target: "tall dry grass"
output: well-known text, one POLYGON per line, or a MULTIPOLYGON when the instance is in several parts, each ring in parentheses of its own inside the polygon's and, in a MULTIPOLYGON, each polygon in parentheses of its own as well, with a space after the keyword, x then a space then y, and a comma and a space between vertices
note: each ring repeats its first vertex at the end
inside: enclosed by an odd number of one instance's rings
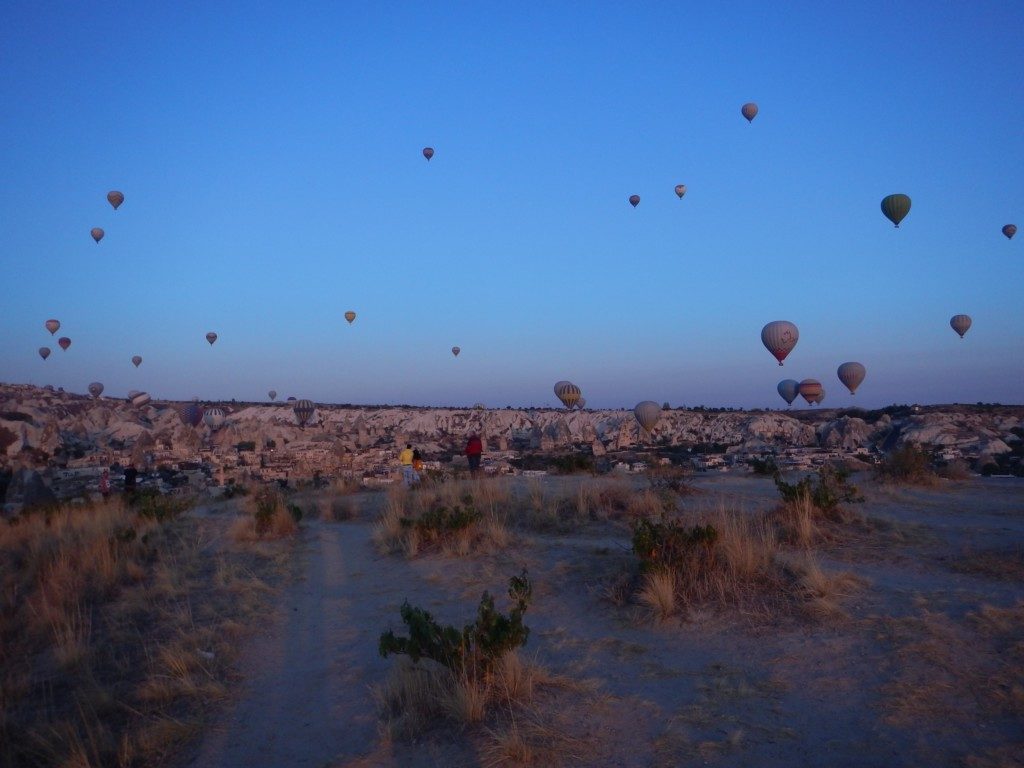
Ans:
POLYGON ((210 703, 223 696, 238 629, 245 627, 246 609, 256 609, 253 593, 260 590, 254 577, 233 572, 227 556, 203 551, 211 539, 192 518, 144 519, 117 499, 95 506, 64 507, 51 512, 18 518, 16 524, 0 524, 0 766, 119 766, 158 765, 197 727, 210 703))

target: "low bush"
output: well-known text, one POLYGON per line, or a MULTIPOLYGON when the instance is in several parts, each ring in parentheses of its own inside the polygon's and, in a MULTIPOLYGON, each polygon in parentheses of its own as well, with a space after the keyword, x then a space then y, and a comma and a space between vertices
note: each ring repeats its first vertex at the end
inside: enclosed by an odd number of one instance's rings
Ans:
POLYGON ((774 457, 770 456, 764 459, 760 459, 755 457, 748 460, 748 463, 751 468, 753 473, 758 476, 769 477, 773 477, 780 472, 774 457))
POLYGON ((424 609, 411 606, 406 600, 401 607, 401 615, 409 636, 398 636, 391 630, 384 632, 379 639, 379 652, 385 658, 391 654, 407 654, 415 664, 422 658, 428 658, 454 671, 476 677, 487 674, 505 654, 525 644, 529 635, 529 628, 523 624, 523 616, 532 598, 532 587, 525 568, 520 575, 509 579, 508 594, 513 606, 507 616, 496 611, 493 597, 485 590, 478 607, 476 620, 471 624, 465 625, 461 631, 452 625, 441 625, 424 609))
POLYGON ((797 504, 806 499, 810 501, 814 507, 827 515, 834 515, 841 503, 853 503, 863 501, 857 488, 847 482, 850 474, 846 469, 826 465, 820 468, 816 475, 807 475, 796 483, 787 483, 778 472, 774 479, 784 504, 797 504))
POLYGON ((876 477, 883 482, 919 485, 928 485, 933 484, 937 476, 932 467, 931 457, 923 450, 913 443, 907 443, 886 455, 875 469, 876 477))
POLYGON ((686 527, 677 521, 665 520, 654 522, 644 518, 638 518, 633 525, 633 550, 640 560, 641 572, 690 570, 710 567, 714 556, 713 545, 717 538, 717 532, 712 525, 686 527))
POLYGON ((132 496, 128 496, 129 505, 139 517, 163 522, 171 519, 190 507, 190 502, 180 497, 172 497, 163 495, 156 488, 145 488, 140 490, 132 496))

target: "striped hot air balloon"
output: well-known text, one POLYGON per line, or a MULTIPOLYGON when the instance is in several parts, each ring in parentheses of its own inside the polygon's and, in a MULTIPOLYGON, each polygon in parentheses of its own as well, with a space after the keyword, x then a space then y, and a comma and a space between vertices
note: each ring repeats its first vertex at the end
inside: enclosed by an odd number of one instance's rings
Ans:
POLYGON ((556 394, 565 407, 571 410, 581 397, 582 393, 579 387, 567 381, 556 394))
POLYGON ((818 380, 812 379, 805 379, 800 382, 798 386, 799 393, 805 400, 809 404, 813 404, 818 401, 819 397, 823 396, 823 389, 821 384, 818 380))
POLYGON ((191 402, 177 408, 177 413, 181 422, 187 426, 196 427, 203 419, 205 411, 199 403, 191 402))
POLYGON ((860 362, 845 362, 838 367, 837 371, 837 375, 839 379, 849 390, 852 396, 863 381, 866 375, 866 369, 860 362))
POLYGON ((884 215, 898 228, 900 223, 907 215, 911 208, 911 199, 905 194, 898 193, 886 196, 881 202, 881 209, 884 215))
POLYGON ((99 382, 93 382, 88 385, 88 390, 91 396, 95 398, 99 398, 102 393, 104 389, 104 385, 99 382))
POLYGON ((226 417, 224 410, 218 407, 213 407, 205 410, 203 416, 203 422, 212 430, 217 430, 224 424, 226 417))
POLYGON ((315 406, 312 401, 306 399, 296 400, 293 410, 300 426, 305 426, 314 414, 315 406))

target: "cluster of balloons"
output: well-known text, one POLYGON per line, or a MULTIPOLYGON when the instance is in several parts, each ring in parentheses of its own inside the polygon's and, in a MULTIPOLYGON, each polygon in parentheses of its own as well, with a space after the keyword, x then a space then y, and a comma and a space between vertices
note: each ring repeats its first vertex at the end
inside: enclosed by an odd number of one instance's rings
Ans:
MULTIPOLYGON (((106 196, 108 201, 114 209, 116 211, 123 202, 125 198, 123 193, 116 190, 111 190, 106 196)), ((97 227, 93 227, 90 232, 91 236, 98 245, 105 235, 104 229, 97 227)))

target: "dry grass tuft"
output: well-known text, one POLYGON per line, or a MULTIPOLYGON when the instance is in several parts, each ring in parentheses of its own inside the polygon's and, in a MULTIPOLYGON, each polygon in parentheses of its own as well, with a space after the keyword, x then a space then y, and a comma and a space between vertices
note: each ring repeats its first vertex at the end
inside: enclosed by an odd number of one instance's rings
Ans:
POLYGON ((650 610, 652 615, 659 621, 665 621, 676 613, 677 607, 676 593, 678 588, 676 575, 671 571, 657 571, 646 575, 642 587, 637 596, 638 601, 644 606, 650 610))

